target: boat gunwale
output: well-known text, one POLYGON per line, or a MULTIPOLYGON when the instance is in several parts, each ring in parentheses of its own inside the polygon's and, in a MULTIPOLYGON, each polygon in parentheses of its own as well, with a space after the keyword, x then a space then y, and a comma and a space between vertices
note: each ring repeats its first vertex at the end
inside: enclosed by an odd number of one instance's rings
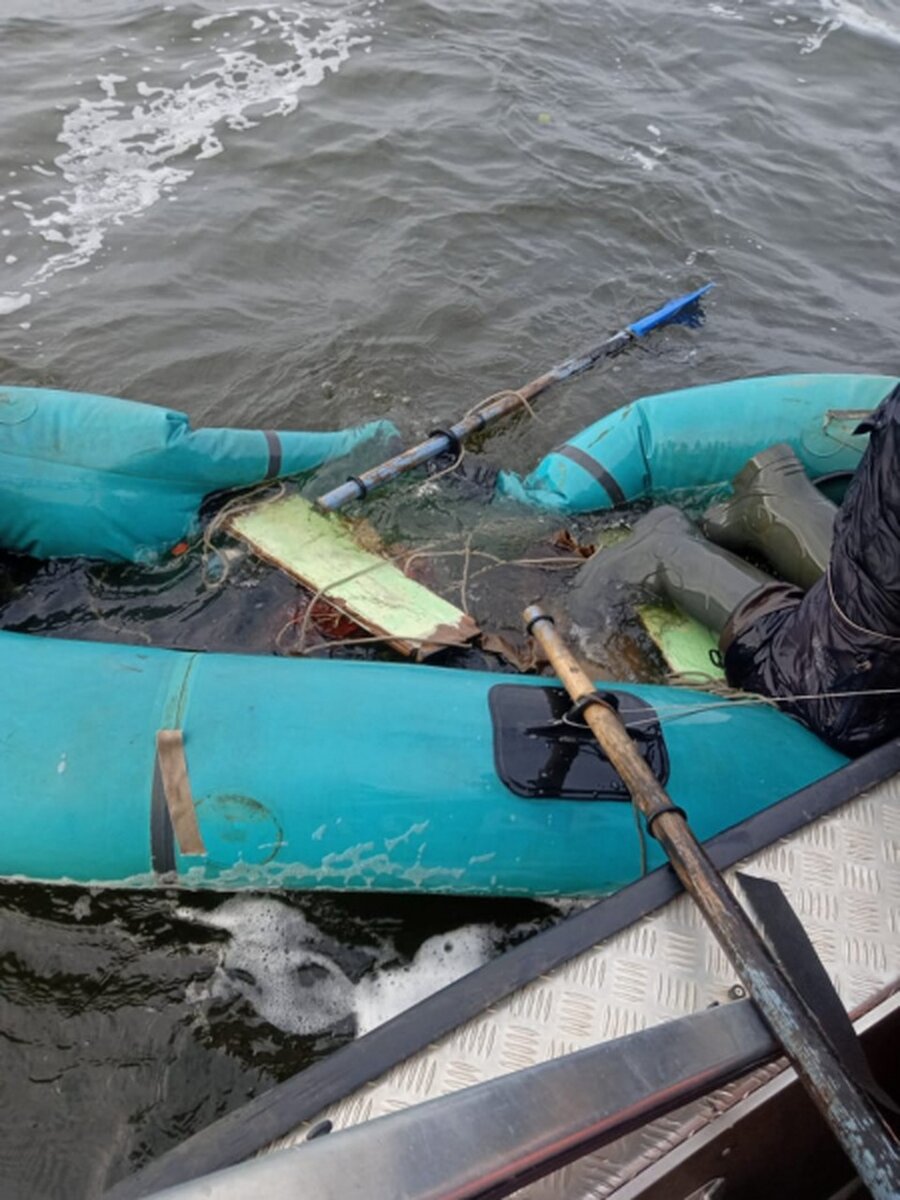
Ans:
MULTIPOLYGON (((106 1200, 131 1200, 239 1162, 292 1133, 300 1126, 458 1028, 514 992, 628 928, 675 899, 683 890, 670 866, 665 866, 525 941, 232 1112, 116 1184, 106 1194, 106 1200)), ((720 871, 762 851, 900 774, 900 738, 896 738, 708 840, 704 846, 720 871)))

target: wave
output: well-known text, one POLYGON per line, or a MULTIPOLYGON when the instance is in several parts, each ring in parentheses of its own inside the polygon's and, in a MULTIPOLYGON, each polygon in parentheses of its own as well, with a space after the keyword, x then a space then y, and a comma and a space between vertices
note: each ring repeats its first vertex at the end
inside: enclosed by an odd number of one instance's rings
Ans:
POLYGON ((816 33, 806 38, 803 47, 803 53, 811 53, 819 49, 830 34, 844 28, 863 36, 900 47, 900 25, 874 12, 861 0, 819 0, 826 18, 820 22, 816 33))
POLYGON ((319 85, 346 62, 353 48, 369 43, 373 7, 341 13, 268 4, 242 4, 222 13, 193 19, 165 51, 172 63, 153 55, 150 65, 131 59, 127 73, 109 72, 95 77, 101 97, 82 98, 65 114, 57 140, 65 147, 49 170, 39 163, 24 169, 66 185, 57 194, 32 199, 18 187, 5 196, 52 251, 15 293, 0 294, 0 315, 26 307, 34 291, 62 271, 85 266, 102 250, 109 230, 133 219, 174 192, 195 173, 194 163, 222 154, 229 133, 238 134, 273 116, 287 117, 297 109, 302 90, 319 85))

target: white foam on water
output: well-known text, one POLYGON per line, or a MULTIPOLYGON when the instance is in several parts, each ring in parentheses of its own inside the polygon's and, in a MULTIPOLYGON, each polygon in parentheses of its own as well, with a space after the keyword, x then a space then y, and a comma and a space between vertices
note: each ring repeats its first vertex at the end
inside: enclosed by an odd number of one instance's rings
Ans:
MULTIPOLYGON (((468 926, 425 941, 410 964, 376 966, 355 985, 327 950, 328 940, 314 924, 294 908, 275 898, 234 896, 210 913, 179 909, 181 919, 227 931, 229 939, 220 946, 218 963, 210 979, 189 989, 188 999, 195 1002, 247 1000, 261 1017, 284 1032, 305 1036, 323 1032, 353 1017, 357 1034, 363 1034, 487 961, 496 946, 500 934, 492 926, 468 926)), ((397 957, 390 944, 376 950, 376 960, 385 965, 397 957)))
POLYGON ((436 936, 424 942, 410 964, 374 972, 361 980, 356 990, 355 1005, 358 1035, 362 1035, 485 963, 490 958, 497 939, 497 932, 491 927, 473 925, 458 929, 448 934, 436 936))
POLYGON ((648 171, 652 171, 659 165, 659 161, 666 151, 666 147, 650 147, 651 155, 637 147, 631 146, 627 152, 626 158, 640 166, 642 170, 648 171))
POLYGON ((655 140, 643 149, 633 145, 629 147, 625 155, 625 159, 637 163, 643 170, 650 171, 655 169, 659 165, 659 160, 667 154, 669 148, 659 142, 662 135, 660 128, 653 124, 647 124, 646 128, 655 140))
POLYGON ((57 139, 65 148, 48 167, 39 162, 24 169, 64 186, 56 194, 39 197, 18 191, 10 202, 53 252, 14 293, 0 294, 0 314, 10 313, 30 302, 30 291, 62 271, 87 265, 100 251, 111 228, 134 219, 165 197, 171 199, 177 188, 196 173, 194 163, 222 154, 228 137, 274 116, 286 117, 297 109, 303 89, 317 86, 348 59, 353 48, 370 42, 371 6, 361 15, 354 5, 352 18, 331 5, 238 4, 226 12, 192 21, 192 60, 183 63, 183 38, 171 47, 172 64, 155 53, 149 63, 131 66, 132 53, 121 50, 121 69, 98 75, 93 89, 102 95, 80 98, 65 115, 57 139))
MULTIPOLYGON (((845 28, 865 37, 872 38, 891 45, 900 46, 900 23, 896 20, 891 20, 887 14, 887 7, 876 0, 820 0, 820 6, 825 15, 815 33, 805 38, 802 47, 802 53, 812 53, 819 49, 830 34, 845 28), (876 8, 885 8, 884 16, 877 12, 876 8)), ((892 0, 888 0, 893 12, 898 12, 892 0)))
POLYGON ((742 21, 745 19, 742 13, 733 8, 729 8, 719 3, 707 3, 707 9, 710 14, 725 20, 736 21, 742 21))
POLYGON ((209 982, 191 992, 189 999, 228 1001, 246 998, 262 1018, 285 1032, 307 1037, 331 1028, 352 1015, 354 986, 334 960, 320 949, 322 933, 298 911, 274 898, 232 897, 211 913, 179 912, 183 918, 228 931, 230 937, 222 946, 220 960, 209 982))
POLYGON ((29 305, 31 301, 31 297, 30 293, 15 294, 16 293, 8 293, 4 294, 0 294, 0 315, 7 315, 29 305))

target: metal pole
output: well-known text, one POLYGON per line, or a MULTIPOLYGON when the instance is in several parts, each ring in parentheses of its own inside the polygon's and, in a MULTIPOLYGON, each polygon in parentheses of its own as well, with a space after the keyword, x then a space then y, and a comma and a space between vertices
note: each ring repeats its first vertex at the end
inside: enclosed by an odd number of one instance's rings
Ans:
POLYGON ((689 828, 683 811, 677 808, 634 747, 616 712, 597 696, 594 686, 554 628, 552 619, 534 604, 523 613, 528 631, 536 638, 574 703, 587 701, 582 714, 606 755, 621 776, 653 836, 659 840, 686 891, 691 895, 778 1041, 782 1044, 805 1086, 875 1200, 896 1200, 900 1193, 900 1155, 897 1143, 868 1098, 847 1075, 816 1021, 770 955, 760 936, 689 828))

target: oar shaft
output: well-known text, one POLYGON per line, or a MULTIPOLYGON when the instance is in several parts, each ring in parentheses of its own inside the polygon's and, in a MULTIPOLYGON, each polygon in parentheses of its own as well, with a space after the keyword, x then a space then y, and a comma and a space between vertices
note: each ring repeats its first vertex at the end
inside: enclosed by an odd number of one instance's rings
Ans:
POLYGON ((402 474, 435 458, 446 451, 459 448, 466 437, 493 424, 504 416, 518 409, 552 385, 588 370, 601 360, 619 353, 633 341, 660 326, 677 319, 694 306, 713 285, 708 285, 670 301, 652 313, 636 321, 583 354, 566 360, 520 388, 500 393, 498 398, 479 407, 445 430, 437 430, 421 442, 373 468, 365 471, 317 498, 316 505, 323 512, 335 511, 358 499, 402 474))
POLYGON ((458 447, 472 434, 488 427, 544 391, 557 380, 552 371, 548 372, 518 389, 501 393, 498 398, 479 407, 446 429, 434 432, 421 442, 338 486, 318 498, 315 503, 319 509, 326 512, 336 511, 354 500, 359 499, 402 474, 435 458, 447 451, 458 447))
MULTIPOLYGON (((895 1142, 868 1098, 845 1073, 829 1042, 769 953, 749 919, 694 836, 684 818, 636 750, 613 708, 598 702, 584 707, 584 719, 625 783, 654 836, 660 841, 686 891, 691 895, 765 1019, 794 1064, 800 1078, 876 1200, 900 1196, 900 1156, 895 1142)), ((551 619, 534 605, 523 614, 526 625, 542 648, 575 703, 595 693, 594 685, 557 634, 551 619)))

